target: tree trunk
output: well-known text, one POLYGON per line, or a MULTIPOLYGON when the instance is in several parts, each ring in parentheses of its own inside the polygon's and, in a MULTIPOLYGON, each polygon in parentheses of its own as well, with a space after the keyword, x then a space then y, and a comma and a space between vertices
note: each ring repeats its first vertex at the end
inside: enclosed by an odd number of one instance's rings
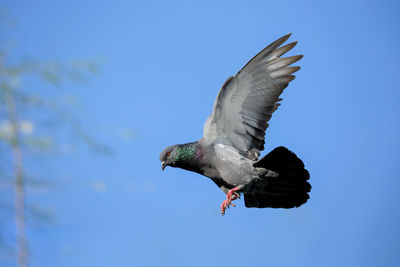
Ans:
POLYGON ((26 243, 25 220, 25 192, 23 170, 23 165, 22 152, 20 140, 19 135, 19 128, 18 121, 16 115, 16 109, 13 95, 12 91, 7 94, 7 99, 8 119, 11 126, 11 140, 12 152, 14 171, 14 192, 15 218, 16 228, 17 250, 17 259, 18 267, 27 267, 27 247, 26 243))

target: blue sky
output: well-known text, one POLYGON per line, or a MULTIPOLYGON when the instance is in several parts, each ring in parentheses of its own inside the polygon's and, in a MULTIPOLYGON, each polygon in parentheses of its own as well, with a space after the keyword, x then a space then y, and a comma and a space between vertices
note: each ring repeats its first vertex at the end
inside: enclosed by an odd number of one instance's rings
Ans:
MULTIPOLYGON (((83 149, 79 153, 28 159, 28 165, 34 173, 55 178, 57 184, 47 192, 30 193, 28 200, 54 211, 55 223, 47 226, 28 225, 30 266, 222 266, 226 265, 259 266, 398 266, 400 262, 399 161, 400 142, 398 69, 400 40, 399 17, 400 5, 395 1, 203 1, 197 3, 186 1, 1 1, 1 6, 17 25, 5 35, 13 43, 15 55, 30 55, 43 60, 95 59, 101 61, 101 73, 83 85, 71 85, 69 89, 79 97, 86 115, 97 124, 98 138, 114 147, 115 155, 111 158, 94 156, 83 149), (191 172, 169 168, 162 173, 158 157, 161 150, 171 144, 193 141, 201 138, 203 123, 210 112, 218 90, 227 77, 234 74, 253 56, 271 42, 289 32, 293 33, 291 39, 299 42, 292 54, 304 54, 296 80, 283 93, 284 102, 271 120, 266 139, 266 152, 280 145, 287 146, 302 158, 311 174, 312 191, 310 201, 300 208, 288 210, 248 209, 241 203, 222 217, 218 208, 225 195, 209 180, 191 172), (119 130, 124 128, 132 129, 136 135, 132 141, 118 139, 103 129, 119 130)), ((5 253, 2 266, 16 266, 13 256, 5 253)), ((12 237, 13 225, 11 220, 1 231, 8 238, 12 237)), ((40 87, 40 83, 34 82, 25 86, 40 87)))

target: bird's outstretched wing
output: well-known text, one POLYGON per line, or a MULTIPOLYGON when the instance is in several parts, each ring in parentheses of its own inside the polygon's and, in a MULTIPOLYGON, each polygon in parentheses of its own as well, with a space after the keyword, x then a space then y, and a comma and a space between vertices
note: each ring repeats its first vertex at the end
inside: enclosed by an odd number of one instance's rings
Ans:
POLYGON ((260 153, 264 148, 265 131, 268 126, 268 122, 272 114, 280 104, 278 103, 281 99, 279 97, 282 92, 295 77, 292 73, 296 72, 301 67, 289 65, 301 59, 302 55, 287 57, 280 57, 295 46, 298 42, 293 42, 284 46, 280 46, 291 36, 288 34, 275 41, 252 58, 235 76, 228 78, 222 87, 215 101, 213 111, 207 120, 204 126, 203 140, 208 143, 217 142, 227 143, 235 148, 243 155, 253 160, 257 159, 260 153))

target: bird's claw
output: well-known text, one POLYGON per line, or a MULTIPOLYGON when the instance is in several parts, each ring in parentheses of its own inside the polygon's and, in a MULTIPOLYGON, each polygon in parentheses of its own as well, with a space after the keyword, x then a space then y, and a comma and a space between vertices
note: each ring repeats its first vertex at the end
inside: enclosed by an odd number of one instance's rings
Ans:
POLYGON ((236 205, 232 203, 230 203, 226 200, 224 200, 221 206, 221 214, 223 215, 225 214, 225 210, 230 208, 230 206, 236 207, 236 205))
POLYGON ((228 208, 230 208, 230 206, 236 207, 236 205, 235 204, 230 201, 232 201, 238 198, 239 197, 234 197, 236 198, 231 198, 230 200, 228 199, 224 200, 221 205, 221 214, 223 215, 225 214, 225 210, 228 208))
POLYGON ((240 199, 240 195, 238 192, 234 192, 241 189, 240 187, 235 187, 227 192, 226 196, 226 200, 223 201, 221 205, 221 214, 223 215, 225 214, 225 210, 231 206, 236 207, 236 205, 232 203, 233 200, 240 199))
POLYGON ((229 206, 229 205, 227 200, 224 200, 221 205, 221 214, 224 215, 225 215, 225 210, 230 207, 229 206))

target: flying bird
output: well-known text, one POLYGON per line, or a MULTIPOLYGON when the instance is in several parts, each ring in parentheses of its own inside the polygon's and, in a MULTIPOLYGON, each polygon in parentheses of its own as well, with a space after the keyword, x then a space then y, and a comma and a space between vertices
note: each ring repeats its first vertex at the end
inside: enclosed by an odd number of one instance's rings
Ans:
POLYGON ((210 178, 226 195, 226 199, 221 203, 221 212, 223 216, 227 208, 236 206, 232 201, 239 198, 242 193, 246 207, 270 208, 288 208, 299 207, 308 200, 311 187, 307 181, 310 176, 303 163, 294 153, 282 146, 276 148, 259 160, 260 151, 264 150, 265 134, 270 118, 280 105, 281 98, 279 97, 288 84, 295 79, 293 73, 299 70, 300 66, 289 66, 302 58, 302 55, 286 57, 280 57, 296 46, 297 42, 293 42, 282 46, 292 34, 287 34, 269 45, 255 56, 235 75, 228 78, 222 86, 215 101, 212 113, 206 120, 203 131, 203 137, 195 142, 173 145, 166 148, 160 153, 160 159, 163 171, 166 166, 176 167, 195 172, 210 178))

